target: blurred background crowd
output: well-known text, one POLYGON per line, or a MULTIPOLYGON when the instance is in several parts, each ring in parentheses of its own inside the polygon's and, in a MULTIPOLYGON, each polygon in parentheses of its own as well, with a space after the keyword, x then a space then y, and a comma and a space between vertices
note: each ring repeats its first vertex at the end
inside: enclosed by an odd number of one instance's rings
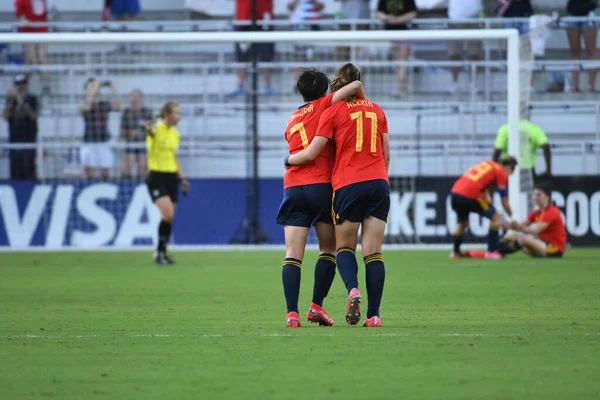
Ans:
MULTIPOLYGON (((504 46, 484 41, 438 42, 402 42, 380 45, 323 47, 301 43, 286 45, 272 43, 201 46, 168 46, 129 44, 98 46, 94 45, 0 44, 0 89, 5 93, 3 115, 7 127, 0 134, 0 160, 5 159, 10 179, 41 179, 40 166, 54 152, 53 161, 46 171, 45 177, 126 178, 140 179, 145 175, 143 122, 152 118, 152 112, 167 96, 181 102, 184 115, 197 122, 192 130, 209 138, 223 136, 223 130, 238 131, 234 122, 215 122, 219 116, 212 118, 211 105, 243 102, 249 93, 248 62, 255 53, 260 64, 260 96, 265 104, 282 104, 295 102, 294 79, 301 65, 311 65, 328 71, 344 61, 361 62, 372 77, 367 89, 377 99, 399 104, 427 106, 433 102, 448 101, 458 104, 505 100, 506 84, 503 69, 493 62, 506 59, 504 46), (61 142, 53 152, 48 142, 61 142), (198 129, 199 119, 211 117, 198 129)), ((589 106, 589 115, 598 115, 595 103, 597 30, 596 1, 571 0, 256 0, 256 25, 252 25, 251 0, 103 0, 72 2, 57 0, 9 0, 0 5, 0 32, 92 32, 270 30, 314 31, 319 30, 377 30, 516 28, 532 45, 537 67, 523 93, 533 105, 560 101, 573 105, 589 106), (554 14, 562 19, 540 29, 546 20, 539 16, 554 14)), ((599 125, 585 132, 573 131, 585 140, 600 135, 599 125)), ((500 123, 493 126, 473 128, 481 135, 495 135, 500 123)))

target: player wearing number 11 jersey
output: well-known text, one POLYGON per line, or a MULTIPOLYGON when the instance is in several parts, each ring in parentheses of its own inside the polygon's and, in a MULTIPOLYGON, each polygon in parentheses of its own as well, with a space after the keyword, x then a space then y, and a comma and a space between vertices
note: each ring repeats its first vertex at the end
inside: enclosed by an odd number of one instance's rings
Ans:
MULTIPOLYGON (((318 158, 322 150, 328 148, 330 140, 335 146, 336 155, 332 178, 332 186, 334 192, 332 214, 334 219, 338 269, 348 291, 348 303, 346 311, 346 319, 349 324, 356 325, 361 320, 360 305, 362 299, 358 287, 358 266, 355 254, 359 228, 362 224, 362 245, 366 274, 366 285, 369 301, 365 326, 372 327, 380 327, 379 311, 385 279, 385 269, 381 252, 385 228, 390 206, 388 173, 389 159, 389 147, 387 119, 382 109, 376 104, 364 98, 352 97, 334 105, 322 113, 317 133, 309 148, 289 157, 287 163, 293 165, 308 163, 318 158)), ((361 78, 360 70, 352 64, 348 63, 339 68, 332 83, 332 90, 339 89, 352 82, 361 78)))
POLYGON ((463 254, 460 250, 465 230, 469 226, 469 213, 475 213, 490 219, 490 223, 488 235, 488 245, 487 252, 482 256, 489 259, 497 259, 503 256, 497 251, 499 246, 499 229, 503 222, 502 216, 496 210, 492 204, 489 188, 496 185, 501 197, 503 207, 509 216, 512 216, 512 211, 508 202, 508 194, 507 190, 508 178, 514 171, 517 165, 517 159, 510 156, 502 159, 499 163, 491 161, 485 161, 477 164, 471 168, 461 177, 456 181, 451 190, 451 206, 457 217, 458 222, 453 237, 453 251, 450 258, 459 258, 470 255, 470 253, 463 254))
MULTIPOLYGON (((307 315, 308 321, 325 325, 334 325, 322 306, 334 279, 336 266, 334 253, 335 249, 335 235, 330 210, 332 192, 331 185, 331 175, 334 159, 334 150, 332 145, 313 163, 309 165, 290 167, 284 177, 284 195, 277 217, 277 223, 284 226, 286 249, 286 258, 283 263, 282 278, 287 306, 287 327, 294 328, 301 326, 298 311, 298 302, 302 262, 309 228, 314 225, 320 247, 320 255, 316 265, 312 303, 307 315)), ((290 154, 294 154, 309 146, 316 133, 320 116, 331 105, 353 94, 364 96, 362 84, 357 81, 334 93, 327 95, 329 87, 329 78, 323 73, 308 69, 298 77, 297 88, 306 103, 297 110, 288 120, 285 136, 289 146, 290 154)))

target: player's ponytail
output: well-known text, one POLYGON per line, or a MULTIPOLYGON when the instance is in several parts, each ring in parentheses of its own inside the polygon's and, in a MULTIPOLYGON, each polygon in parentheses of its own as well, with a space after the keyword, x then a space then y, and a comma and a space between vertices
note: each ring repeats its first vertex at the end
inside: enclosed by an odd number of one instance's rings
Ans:
MULTIPOLYGON (((338 68, 335 73, 333 80, 331 84, 331 92, 336 91, 347 85, 352 82, 361 80, 361 72, 355 65, 351 63, 347 63, 338 68)), ((354 101, 355 97, 353 96, 347 101, 354 101)))
POLYGON ((165 103, 164 103, 160 110, 160 116, 163 120, 164 119, 169 115, 170 115, 174 108, 178 107, 178 103, 173 101, 169 101, 165 103))

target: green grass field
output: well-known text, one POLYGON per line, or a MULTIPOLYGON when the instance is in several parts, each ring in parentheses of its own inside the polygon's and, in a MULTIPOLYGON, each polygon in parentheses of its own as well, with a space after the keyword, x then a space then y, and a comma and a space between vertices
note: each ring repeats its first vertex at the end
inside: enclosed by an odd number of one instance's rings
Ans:
MULTIPOLYGON (((300 330, 285 329, 285 306, 281 285, 281 252, 229 252, 175 253, 179 266, 160 269, 149 263, 150 253, 0 253, 0 399, 27 399, 357 399, 600 399, 600 250, 571 250, 563 260, 534 260, 518 256, 503 261, 447 260, 447 252, 385 252, 387 279, 381 315, 384 326, 380 329, 347 326, 344 319, 346 295, 339 275, 324 305, 337 325, 328 328, 305 324, 300 330)), ((301 307, 303 316, 310 302, 316 253, 309 253, 304 264, 301 307)))

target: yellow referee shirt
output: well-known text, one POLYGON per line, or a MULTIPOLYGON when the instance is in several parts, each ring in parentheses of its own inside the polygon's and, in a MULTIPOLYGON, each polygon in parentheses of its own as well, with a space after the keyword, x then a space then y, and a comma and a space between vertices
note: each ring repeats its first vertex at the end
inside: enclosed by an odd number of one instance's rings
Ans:
POLYGON ((148 170, 158 172, 172 173, 178 170, 175 154, 180 142, 180 134, 175 127, 168 127, 162 120, 155 125, 154 136, 148 135, 146 141, 148 153, 148 170))
MULTIPOLYGON (((540 147, 548 143, 548 139, 542 128, 537 125, 532 123, 525 119, 522 119, 519 124, 519 130, 527 135, 529 142, 521 143, 520 147, 521 153, 519 156, 519 163, 522 168, 535 168, 537 157, 536 151, 538 147, 540 147)), ((509 128, 507 123, 506 125, 501 126, 496 137, 495 148, 502 151, 501 157, 504 157, 508 155, 508 150, 509 128)))

